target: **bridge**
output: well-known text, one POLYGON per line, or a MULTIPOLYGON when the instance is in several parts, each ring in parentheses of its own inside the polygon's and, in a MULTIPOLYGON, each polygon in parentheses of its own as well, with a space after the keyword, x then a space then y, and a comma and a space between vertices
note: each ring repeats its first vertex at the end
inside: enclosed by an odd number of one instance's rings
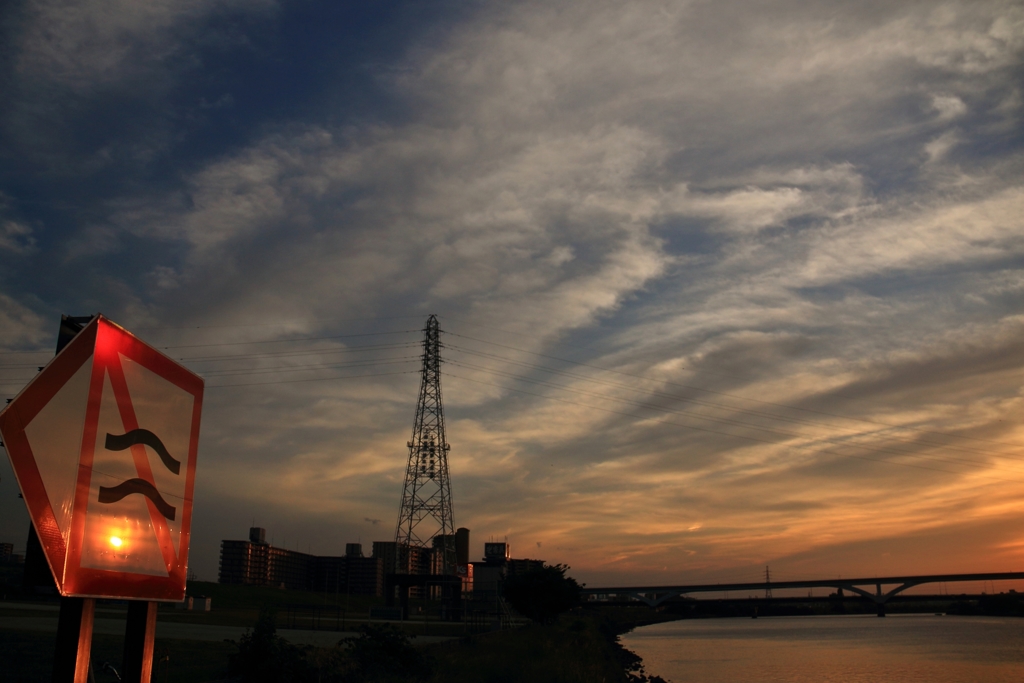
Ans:
POLYGON ((654 608, 672 598, 693 593, 761 591, 812 588, 830 588, 841 589, 870 599, 877 607, 878 616, 885 616, 885 604, 892 597, 912 587, 930 583, 945 583, 1008 580, 1024 580, 1024 572, 1003 572, 995 573, 950 574, 861 578, 843 578, 818 580, 662 586, 583 588, 581 592, 584 597, 612 596, 634 598, 654 608), (892 589, 882 589, 892 585, 892 589))

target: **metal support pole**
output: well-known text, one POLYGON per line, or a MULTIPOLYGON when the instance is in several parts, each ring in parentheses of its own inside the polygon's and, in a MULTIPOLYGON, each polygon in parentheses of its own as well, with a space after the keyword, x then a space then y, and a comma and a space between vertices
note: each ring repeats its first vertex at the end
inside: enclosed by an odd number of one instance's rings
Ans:
POLYGON ((153 666, 158 603, 154 601, 129 601, 124 644, 122 680, 126 683, 150 683, 153 666))
POLYGON ((63 597, 61 599, 52 677, 53 683, 88 683, 89 679, 91 649, 95 609, 95 598, 77 598, 63 597))

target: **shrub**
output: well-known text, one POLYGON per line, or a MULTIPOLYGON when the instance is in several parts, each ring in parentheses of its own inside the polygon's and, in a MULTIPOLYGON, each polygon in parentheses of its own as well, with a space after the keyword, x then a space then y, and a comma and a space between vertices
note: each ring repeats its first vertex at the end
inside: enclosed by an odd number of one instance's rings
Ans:
POLYGON ((238 646, 238 653, 231 657, 229 666, 231 673, 239 677, 247 683, 298 683, 310 679, 310 670, 303 649, 289 643, 276 633, 275 616, 272 610, 262 609, 256 625, 251 632, 247 630, 241 637, 238 646))
POLYGON ((345 649, 343 666, 343 680, 375 682, 380 681, 413 681, 424 680, 431 675, 430 663, 424 655, 412 645, 408 637, 392 625, 386 624, 378 625, 366 624, 360 627, 360 635, 342 640, 340 644, 345 649))

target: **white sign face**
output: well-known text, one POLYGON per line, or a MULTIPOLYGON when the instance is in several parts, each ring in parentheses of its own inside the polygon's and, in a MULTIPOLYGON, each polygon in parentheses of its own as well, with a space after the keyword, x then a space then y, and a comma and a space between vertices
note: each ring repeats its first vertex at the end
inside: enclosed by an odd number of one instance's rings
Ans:
POLYGON ((203 380, 100 316, 96 318, 58 355, 0 415, 0 427, 33 521, 62 594, 179 600, 184 594, 203 380))
POLYGON ((92 365, 91 355, 86 361, 32 420, 25 428, 25 434, 44 485, 46 496, 53 509, 54 517, 65 545, 69 542, 74 499, 79 472, 77 466, 85 424, 92 365))

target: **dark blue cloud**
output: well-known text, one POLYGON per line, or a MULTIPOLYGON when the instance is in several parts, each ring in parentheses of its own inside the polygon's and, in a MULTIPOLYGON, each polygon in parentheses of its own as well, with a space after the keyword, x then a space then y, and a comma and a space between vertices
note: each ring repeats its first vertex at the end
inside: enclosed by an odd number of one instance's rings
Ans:
POLYGON ((474 3, 422 3, 406 2, 338 3, 301 1, 253 12, 243 4, 219 9, 172 31, 171 43, 158 55, 148 54, 145 33, 130 43, 122 77, 98 78, 96 83, 70 83, 20 64, 16 48, 31 18, 32 3, 6 4, 1 25, 5 37, 0 78, 5 95, 0 104, 0 216, 32 227, 38 248, 33 254, 0 255, 4 265, 3 285, 12 291, 31 292, 57 310, 94 306, 105 300, 124 299, 111 289, 107 273, 114 271, 121 282, 142 282, 155 263, 180 264, 180 248, 166 240, 129 235, 107 225, 114 203, 123 198, 181 192, 188 174, 271 133, 312 122, 335 128, 367 123, 400 125, 415 114, 389 88, 388 74, 403 57, 409 45, 433 35, 440 39, 446 26, 472 11, 474 3), (82 257, 68 257, 76 239, 93 244, 82 257), (96 291, 100 295, 84 301, 68 289, 96 291))

